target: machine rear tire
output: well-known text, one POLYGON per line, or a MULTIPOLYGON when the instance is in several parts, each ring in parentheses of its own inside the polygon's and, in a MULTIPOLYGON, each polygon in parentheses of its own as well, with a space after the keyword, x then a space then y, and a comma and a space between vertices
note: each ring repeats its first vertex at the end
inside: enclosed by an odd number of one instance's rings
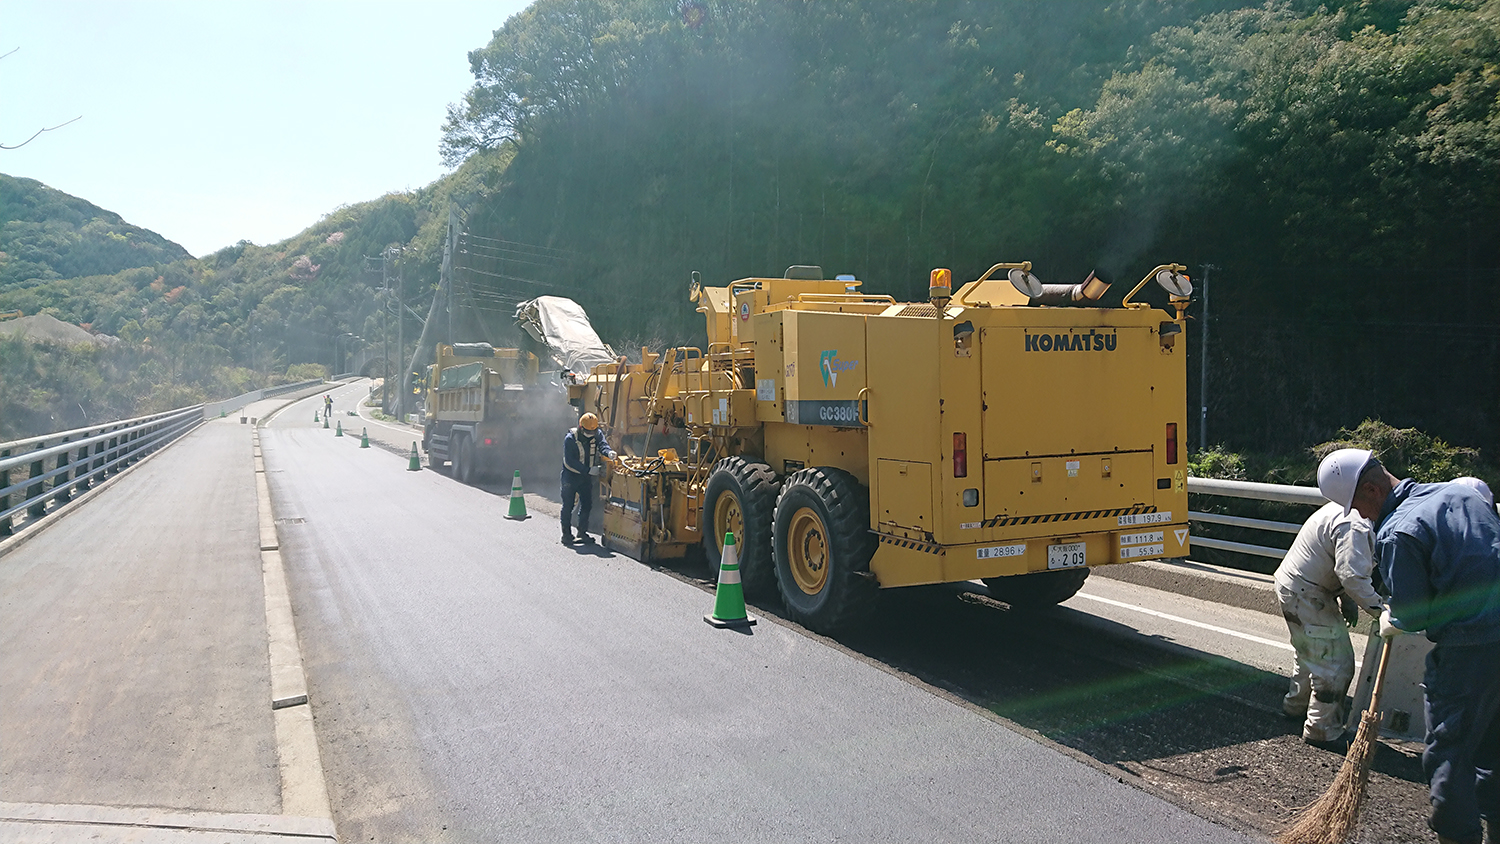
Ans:
POLYGON ((743 587, 747 597, 761 598, 776 594, 776 574, 772 558, 772 518, 777 498, 777 485, 774 473, 766 463, 750 463, 742 457, 735 456, 722 459, 714 466, 705 489, 703 517, 707 529, 703 538, 705 554, 716 576, 722 559, 724 532, 734 531, 743 587))
POLYGON ((1089 574, 1089 569, 1084 567, 983 579, 992 596, 1018 609, 1034 608, 1059 604, 1074 596, 1081 589, 1089 574))
POLYGON ((869 529, 869 498, 867 490, 848 472, 832 468, 803 468, 786 479, 776 505, 773 536, 776 575, 787 616, 818 633, 832 634, 847 630, 868 619, 875 608, 879 586, 867 570, 877 544, 869 529))

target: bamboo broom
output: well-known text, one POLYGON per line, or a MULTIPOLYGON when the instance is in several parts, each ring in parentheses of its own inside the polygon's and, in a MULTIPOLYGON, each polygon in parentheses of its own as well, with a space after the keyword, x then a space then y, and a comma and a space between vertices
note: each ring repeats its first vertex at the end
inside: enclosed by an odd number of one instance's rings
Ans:
POLYGON ((1323 796, 1300 813, 1290 828, 1277 838, 1278 844, 1344 844, 1353 832, 1364 797, 1370 768, 1377 748, 1381 717, 1380 700, 1392 645, 1392 637, 1386 637, 1383 642, 1369 706, 1362 714, 1358 730, 1335 779, 1323 796))

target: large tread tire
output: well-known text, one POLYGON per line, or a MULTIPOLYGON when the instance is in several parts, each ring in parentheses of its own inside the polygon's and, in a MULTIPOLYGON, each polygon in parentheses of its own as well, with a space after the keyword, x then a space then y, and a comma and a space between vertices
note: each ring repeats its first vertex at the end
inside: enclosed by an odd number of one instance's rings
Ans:
POLYGON ((850 474, 842 470, 823 467, 800 470, 786 479, 776 505, 773 533, 775 568, 786 615, 812 630, 827 635, 848 631, 868 619, 875 609, 880 588, 868 570, 877 542, 870 530, 869 491, 850 474), (791 544, 800 536, 803 547, 795 551, 791 544), (817 546, 818 552, 809 552, 809 546, 817 546), (822 565, 810 565, 821 558, 822 565))
POLYGON ((423 445, 427 453, 427 467, 435 471, 442 472, 446 471, 445 460, 439 457, 430 436, 424 440, 423 445))
POLYGON ((1090 570, 1084 567, 983 579, 992 596, 1018 609, 1037 608, 1059 604, 1073 597, 1084 585, 1090 570))
POLYGON ((737 553, 744 593, 750 598, 765 598, 776 594, 776 574, 772 557, 772 520, 778 489, 775 474, 767 464, 747 461, 744 457, 734 456, 718 460, 710 474, 704 497, 704 523, 707 529, 703 538, 705 554, 716 576, 722 559, 723 536, 715 519, 720 499, 725 494, 733 495, 742 516, 743 529, 736 532, 737 553))
POLYGON ((473 448, 469 437, 461 436, 450 440, 450 444, 453 454, 453 475, 456 480, 467 485, 473 483, 473 448))

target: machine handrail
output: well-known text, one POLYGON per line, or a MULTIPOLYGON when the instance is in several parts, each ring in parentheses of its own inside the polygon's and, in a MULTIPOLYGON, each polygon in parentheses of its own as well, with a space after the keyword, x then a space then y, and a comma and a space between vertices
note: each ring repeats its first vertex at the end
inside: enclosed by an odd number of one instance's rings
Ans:
POLYGON ((806 292, 795 294, 790 301, 794 303, 835 302, 845 302, 893 305, 897 303, 896 299, 888 294, 836 293, 806 292))

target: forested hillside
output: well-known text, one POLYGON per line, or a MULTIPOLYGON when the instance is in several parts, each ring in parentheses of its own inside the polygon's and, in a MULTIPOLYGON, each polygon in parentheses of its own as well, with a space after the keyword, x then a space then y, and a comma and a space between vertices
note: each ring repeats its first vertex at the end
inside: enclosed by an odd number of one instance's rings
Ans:
POLYGON ((156 233, 124 222, 118 215, 32 180, 0 174, 0 257, 0 291, 51 280, 112 273, 126 269, 175 261, 190 257, 186 250, 156 233))
MULTIPOLYGON (((331 366, 340 337, 380 340, 396 294, 422 315, 435 288, 450 204, 471 234, 567 257, 527 268, 533 285, 494 283, 512 298, 558 291, 583 303, 608 341, 694 340, 703 330, 683 295, 691 269, 713 284, 809 262, 861 277, 870 291, 921 298, 930 267, 950 266, 960 282, 999 260, 1032 260, 1045 281, 1075 281, 1096 267, 1118 279, 1114 297, 1157 262, 1182 261, 1209 297, 1209 438, 1237 449, 1296 451, 1369 417, 1426 430, 1458 444, 1500 450, 1500 189, 1500 0, 1229 2, 1225 0, 805 0, 539 0, 469 55, 476 81, 442 126, 441 152, 456 172, 424 189, 338 209, 300 236, 267 247, 245 243, 195 261, 164 255, 131 269, 42 262, 65 281, 41 272, 0 285, 0 309, 45 310, 184 360, 182 378, 205 386, 229 371, 264 379, 302 362, 331 366), (394 244, 391 298, 372 258, 394 244)), ((1191 442, 1197 447, 1199 329, 1189 329, 1191 442)), ((481 327, 457 313, 457 339, 480 339, 481 327)), ((421 324, 407 313, 408 343, 421 324)))
POLYGON ((1129 281, 1160 261, 1180 261, 1211 278, 1210 437, 1242 447, 1296 449, 1370 415, 1427 428, 1459 442, 1499 447, 1496 293, 1500 271, 1500 2, 1241 3, 1075 0, 1006 3, 869 0, 802 2, 696 2, 540 0, 470 56, 477 83, 446 124, 443 151, 455 162, 475 150, 513 145, 517 153, 498 192, 470 214, 474 226, 584 256, 570 271, 584 304, 604 313, 606 336, 645 323, 690 325, 679 291, 691 268, 719 281, 811 262, 860 276, 871 290, 919 297, 930 267, 945 266, 970 279, 996 260, 1032 260, 1046 281, 1073 281, 1095 266, 1129 281))

